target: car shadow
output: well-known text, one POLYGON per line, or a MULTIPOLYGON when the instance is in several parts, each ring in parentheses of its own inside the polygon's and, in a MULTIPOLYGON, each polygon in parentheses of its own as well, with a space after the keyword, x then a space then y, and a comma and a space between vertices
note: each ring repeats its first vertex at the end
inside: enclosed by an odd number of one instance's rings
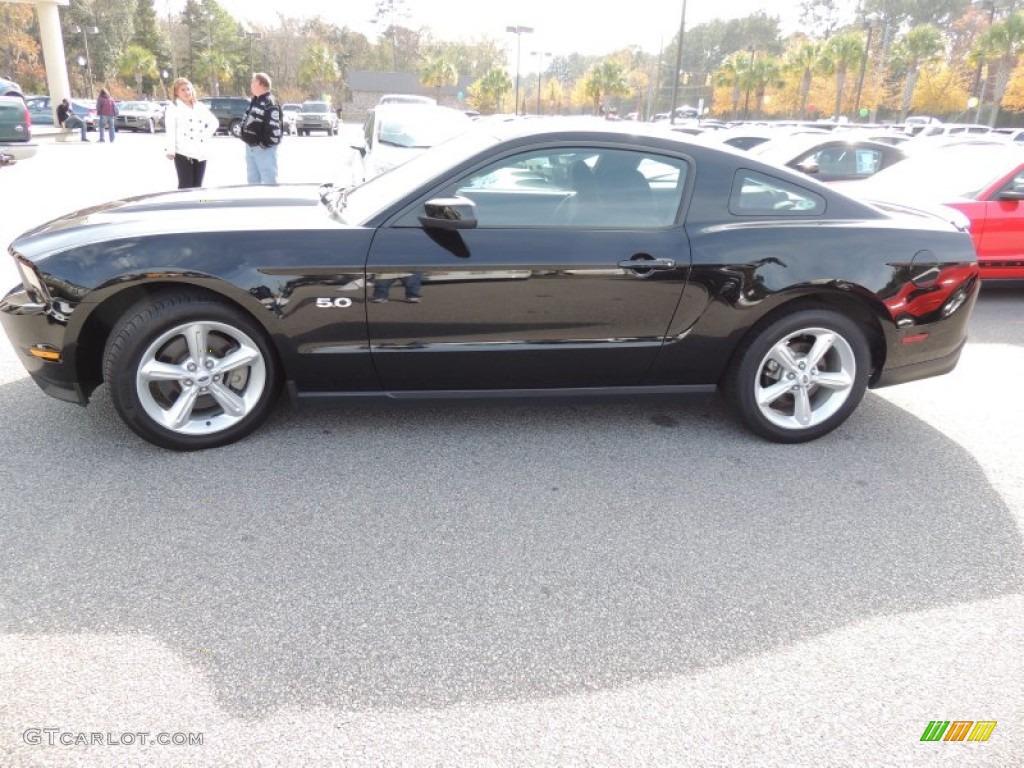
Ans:
POLYGON ((181 455, 152 448, 122 427, 103 388, 87 410, 48 399, 26 378, 0 386, 0 429, 13 449, 4 458, 6 554, 0 567, 0 598, 7 604, 6 632, 23 634, 142 633, 165 645, 199 671, 223 708, 237 717, 264 717, 286 706, 401 709, 566 695, 693 673, 771 651, 875 617, 961 604, 1020 591, 1021 545, 1013 517, 972 456, 934 428, 871 393, 845 427, 810 445, 782 446, 756 440, 736 425, 716 398, 675 403, 450 403, 389 410, 360 405, 339 410, 292 412, 283 406, 257 435, 225 449, 181 455))

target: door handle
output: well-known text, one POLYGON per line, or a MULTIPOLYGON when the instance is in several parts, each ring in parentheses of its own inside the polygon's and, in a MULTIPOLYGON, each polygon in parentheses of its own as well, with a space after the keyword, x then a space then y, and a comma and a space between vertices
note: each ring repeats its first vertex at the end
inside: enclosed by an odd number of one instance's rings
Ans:
POLYGON ((618 262, 618 267, 623 269, 634 270, 668 270, 676 268, 676 260, 667 258, 633 258, 635 259, 622 260, 618 262))

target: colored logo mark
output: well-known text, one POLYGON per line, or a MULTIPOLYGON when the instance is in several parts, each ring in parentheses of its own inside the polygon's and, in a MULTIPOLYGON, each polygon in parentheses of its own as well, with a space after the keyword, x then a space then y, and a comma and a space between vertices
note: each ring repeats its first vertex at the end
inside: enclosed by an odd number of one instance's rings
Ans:
POLYGON ((930 721, 919 740, 932 742, 941 741, 988 741, 998 721, 930 721))

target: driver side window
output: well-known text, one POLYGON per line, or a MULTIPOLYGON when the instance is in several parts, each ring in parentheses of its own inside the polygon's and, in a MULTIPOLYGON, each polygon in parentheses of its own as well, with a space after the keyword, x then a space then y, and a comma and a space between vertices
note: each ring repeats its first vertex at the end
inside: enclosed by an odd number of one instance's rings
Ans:
POLYGON ((476 204, 479 228, 523 227, 648 229, 670 226, 675 222, 687 176, 685 161, 643 152, 582 147, 539 150, 504 158, 444 188, 437 196, 444 197, 458 196, 468 198, 476 204))

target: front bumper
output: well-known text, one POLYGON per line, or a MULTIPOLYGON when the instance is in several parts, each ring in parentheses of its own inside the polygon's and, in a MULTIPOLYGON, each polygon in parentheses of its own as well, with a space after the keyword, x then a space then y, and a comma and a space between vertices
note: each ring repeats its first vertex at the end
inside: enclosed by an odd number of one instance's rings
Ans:
POLYGON ((65 324, 56 311, 49 307, 33 302, 26 291, 19 287, 0 300, 0 322, 24 367, 40 388, 49 395, 59 399, 83 405, 87 404, 89 393, 78 380, 75 359, 75 345, 65 346, 65 324), (45 360, 32 354, 31 349, 46 349, 58 352, 61 356, 56 361, 45 360))

